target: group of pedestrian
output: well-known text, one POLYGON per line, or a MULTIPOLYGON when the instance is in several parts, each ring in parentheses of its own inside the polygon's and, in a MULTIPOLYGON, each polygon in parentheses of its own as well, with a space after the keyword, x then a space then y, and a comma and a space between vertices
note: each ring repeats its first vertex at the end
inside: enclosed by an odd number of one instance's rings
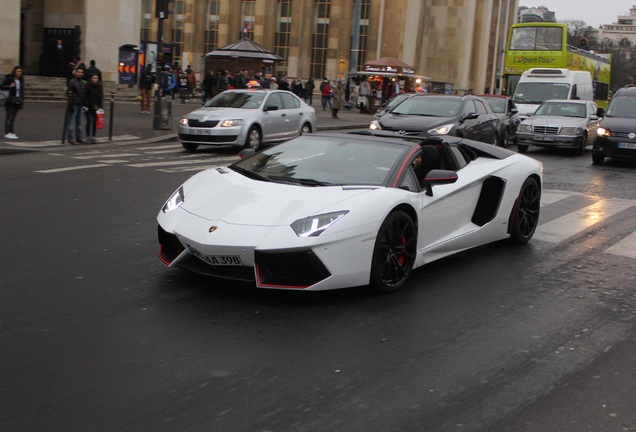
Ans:
POLYGON ((96 143, 95 138, 98 125, 98 112, 103 109, 103 86, 101 78, 101 72, 95 65, 94 60, 91 60, 91 67, 85 71, 83 65, 79 64, 73 70, 73 77, 68 81, 67 88, 67 110, 68 108, 66 128, 67 140, 69 144, 85 144, 96 143), (82 140, 82 113, 85 113, 85 123, 86 140, 82 140))

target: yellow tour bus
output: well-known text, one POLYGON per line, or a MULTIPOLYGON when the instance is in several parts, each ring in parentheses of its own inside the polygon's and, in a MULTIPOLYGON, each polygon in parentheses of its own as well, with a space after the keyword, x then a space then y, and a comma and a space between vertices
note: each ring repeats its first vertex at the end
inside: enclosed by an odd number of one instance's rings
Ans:
POLYGON ((525 22, 511 25, 505 57, 504 77, 505 81, 505 94, 513 95, 523 71, 533 68, 567 68, 565 69, 587 71, 591 74, 594 86, 594 100, 601 106, 606 107, 609 96, 611 61, 610 54, 596 54, 567 44, 567 28, 565 24, 550 22, 525 22))

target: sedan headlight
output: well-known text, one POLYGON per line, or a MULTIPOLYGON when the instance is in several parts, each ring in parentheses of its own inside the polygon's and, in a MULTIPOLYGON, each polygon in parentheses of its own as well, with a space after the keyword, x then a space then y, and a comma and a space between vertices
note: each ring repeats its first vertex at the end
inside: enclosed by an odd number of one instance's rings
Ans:
POLYGON ((518 127, 518 132, 528 132, 528 133, 532 132, 532 127, 530 124, 520 123, 518 127))
POLYGON ((290 225, 296 234, 300 237, 311 237, 318 236, 326 230, 342 217, 348 213, 347 210, 319 215, 313 216, 297 220, 290 225))
POLYGON ((581 135, 583 131, 581 128, 573 127, 563 127, 561 130, 561 134, 564 135, 581 135))
POLYGON ((161 210, 165 213, 175 209, 182 205, 184 201, 184 195, 183 186, 178 188, 166 202, 161 210))
POLYGON ((180 124, 186 126, 188 126, 188 119, 184 117, 180 119, 180 124))
POLYGON ((597 131, 597 135, 600 136, 607 137, 611 136, 611 134, 610 130, 607 129, 602 127, 598 127, 597 131))
POLYGON ((379 120, 372 120, 372 122, 370 124, 369 129, 373 130, 377 130, 382 129, 378 121, 379 120))
POLYGON ((451 124, 443 125, 427 131, 428 134, 431 135, 435 136, 440 135, 447 135, 455 125, 454 123, 451 124))
POLYGON ((224 120, 221 122, 220 123, 220 127, 234 127, 242 125, 243 121, 244 120, 238 119, 227 119, 229 120, 224 120))

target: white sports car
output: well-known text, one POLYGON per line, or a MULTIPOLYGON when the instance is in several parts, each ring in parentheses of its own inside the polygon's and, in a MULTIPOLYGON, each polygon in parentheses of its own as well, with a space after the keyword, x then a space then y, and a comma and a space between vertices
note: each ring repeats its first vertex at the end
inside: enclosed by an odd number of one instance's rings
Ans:
POLYGON ((523 244, 532 238, 538 223, 543 175, 543 165, 534 159, 499 147, 455 137, 432 138, 404 137, 387 132, 358 131, 354 133, 332 133, 304 135, 260 152, 226 167, 205 170, 190 178, 173 193, 158 214, 159 258, 165 264, 216 277, 252 281, 261 288, 323 290, 366 285, 383 292, 395 291, 405 285, 413 269, 456 252, 506 238, 523 244))

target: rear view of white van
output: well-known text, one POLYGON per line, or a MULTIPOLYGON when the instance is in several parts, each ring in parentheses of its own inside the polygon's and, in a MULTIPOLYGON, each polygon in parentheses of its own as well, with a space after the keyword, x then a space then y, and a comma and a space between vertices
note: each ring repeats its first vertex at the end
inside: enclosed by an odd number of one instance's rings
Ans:
POLYGON ((568 99, 593 100, 593 86, 591 74, 587 71, 575 71, 566 69, 550 68, 533 68, 524 72, 521 76, 513 97, 515 103, 517 107, 522 120, 533 114, 541 103, 550 99, 568 99))

